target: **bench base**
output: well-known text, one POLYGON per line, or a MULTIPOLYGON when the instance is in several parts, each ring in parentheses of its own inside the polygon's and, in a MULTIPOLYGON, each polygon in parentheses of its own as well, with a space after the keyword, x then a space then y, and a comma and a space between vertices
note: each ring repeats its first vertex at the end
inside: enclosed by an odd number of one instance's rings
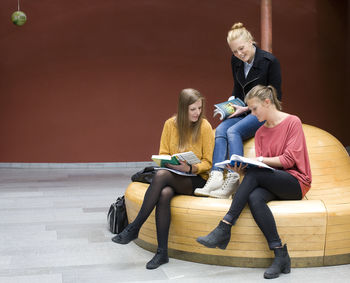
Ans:
MULTIPOLYGON (((253 218, 248 207, 244 208, 240 217, 231 230, 231 240, 226 250, 206 248, 196 242, 196 237, 206 235, 216 227, 229 208, 232 200, 226 199, 218 199, 178 195, 171 200, 171 212, 172 218, 169 236, 169 257, 195 262, 219 265, 243 267, 269 267, 273 259, 273 252, 269 250, 265 239, 253 218)), ((274 201, 267 203, 275 217, 276 223, 283 243, 287 243, 289 252, 292 262, 292 267, 312 267, 350 263, 350 254, 345 254, 334 256, 325 256, 325 252, 327 217, 327 211, 322 200, 304 200, 298 201, 274 201)), ((134 182, 130 184, 125 193, 127 210, 129 221, 134 220, 141 206, 148 184, 134 182)), ((154 210, 140 230, 139 238, 134 242, 144 249, 155 252, 157 245, 154 210)))
MULTIPOLYGON (((252 258, 240 257, 222 256, 207 254, 203 254, 191 252, 169 249, 168 252, 170 258, 206 264, 215 265, 229 266, 236 267, 243 267, 266 268, 270 266, 274 258, 252 258)), ((302 267, 318 267, 326 265, 335 265, 348 264, 350 261, 350 254, 345 255, 326 257, 318 256, 320 257, 310 257, 306 258, 300 257, 291 259, 293 268, 302 267)), ((151 252, 156 252, 157 246, 144 241, 140 239, 133 241, 140 247, 151 252)))

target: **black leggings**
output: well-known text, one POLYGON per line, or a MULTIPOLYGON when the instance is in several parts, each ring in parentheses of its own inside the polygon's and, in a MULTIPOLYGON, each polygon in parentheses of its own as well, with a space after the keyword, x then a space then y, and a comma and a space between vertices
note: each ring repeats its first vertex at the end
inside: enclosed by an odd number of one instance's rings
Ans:
POLYGON ((300 185, 297 179, 290 174, 282 170, 276 170, 272 171, 267 169, 259 168, 252 168, 247 170, 246 174, 233 199, 229 210, 223 219, 234 225, 243 209, 248 202, 252 214, 257 224, 263 233, 271 250, 282 245, 277 229, 275 221, 270 209, 267 205, 267 202, 278 199, 281 200, 300 200, 302 196, 300 185))
POLYGON ((193 195, 194 189, 203 187, 206 181, 199 176, 191 177, 179 175, 166 170, 158 170, 145 194, 143 202, 140 210, 132 225, 140 229, 143 224, 151 213, 155 206, 156 208, 156 226, 157 232, 158 248, 167 249, 168 245, 168 237, 171 217, 170 208, 170 202, 175 194, 189 195, 193 195))

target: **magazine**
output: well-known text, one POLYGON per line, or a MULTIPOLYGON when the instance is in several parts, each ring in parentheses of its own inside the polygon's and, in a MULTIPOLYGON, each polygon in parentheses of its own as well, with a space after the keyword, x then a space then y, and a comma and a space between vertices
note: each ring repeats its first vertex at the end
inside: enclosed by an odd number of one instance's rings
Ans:
POLYGON ((238 155, 233 154, 229 160, 226 160, 221 162, 215 163, 215 166, 222 168, 226 168, 226 165, 229 165, 234 166, 236 162, 238 167, 241 163, 242 165, 243 166, 248 165, 247 168, 252 167, 259 167, 266 168, 271 170, 275 170, 275 169, 262 162, 248 158, 238 155))
POLYGON ((214 113, 213 117, 214 117, 219 114, 220 116, 220 120, 224 120, 225 119, 229 116, 233 114, 235 111, 235 105, 242 106, 242 107, 246 106, 244 102, 240 99, 239 98, 235 98, 224 102, 217 104, 214 105, 215 109, 214 108, 214 113))

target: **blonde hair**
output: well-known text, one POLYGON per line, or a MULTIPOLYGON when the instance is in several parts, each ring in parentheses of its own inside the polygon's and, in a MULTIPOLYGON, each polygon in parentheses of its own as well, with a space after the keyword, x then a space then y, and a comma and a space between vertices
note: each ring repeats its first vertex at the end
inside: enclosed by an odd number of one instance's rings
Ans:
POLYGON ((272 102, 271 103, 275 105, 277 110, 281 111, 282 110, 282 106, 280 101, 278 100, 277 96, 277 92, 275 88, 273 86, 269 85, 269 86, 258 85, 254 87, 253 87, 248 93, 245 98, 245 104, 249 100, 256 97, 257 98, 262 101, 266 100, 264 99, 268 99, 272 102))
POLYGON ((204 112, 205 101, 204 98, 199 91, 191 88, 186 88, 188 89, 184 89, 180 92, 178 104, 178 112, 176 118, 176 122, 179 134, 179 151, 185 150, 186 146, 191 142, 195 142, 198 140, 200 133, 200 129, 201 123, 205 115, 204 112), (199 100, 199 98, 202 102, 202 110, 198 119, 196 122, 191 122, 189 119, 189 106, 199 100))
POLYGON ((242 23, 238 22, 239 23, 235 23, 228 32, 227 38, 227 42, 229 43, 232 41, 237 39, 238 38, 242 38, 247 41, 251 41, 255 44, 254 38, 253 37, 249 31, 244 27, 242 23))

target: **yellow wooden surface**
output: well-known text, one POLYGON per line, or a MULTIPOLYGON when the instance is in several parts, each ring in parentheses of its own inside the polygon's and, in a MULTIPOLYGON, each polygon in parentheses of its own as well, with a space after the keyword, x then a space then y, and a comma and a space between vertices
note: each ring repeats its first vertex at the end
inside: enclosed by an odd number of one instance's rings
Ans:
MULTIPOLYGON (((311 266, 350 263, 350 160, 346 151, 339 141, 327 132, 309 125, 303 125, 309 153, 313 181, 312 188, 302 201, 273 201, 268 204, 275 217, 278 230, 283 242, 287 242, 293 266, 311 266)), ((265 239, 253 218, 248 207, 244 209, 235 226, 233 226, 231 240, 226 250, 204 248, 196 242, 196 238, 207 234, 216 227, 218 223, 226 213, 231 203, 230 199, 218 199, 188 196, 176 196, 171 203, 171 211, 172 219, 169 237, 169 249, 175 257, 196 261, 212 263, 210 255, 214 261, 227 265, 250 266, 264 266, 272 254, 268 247, 265 239)), ((126 191, 126 203, 129 220, 133 220, 139 211, 148 184, 138 183, 131 183, 126 191)), ((154 212, 150 216, 140 231, 138 243, 146 248, 150 247, 154 248, 157 244, 156 236, 154 212)), ((245 156, 250 157, 255 156, 254 139, 249 139, 244 146, 245 156)))

